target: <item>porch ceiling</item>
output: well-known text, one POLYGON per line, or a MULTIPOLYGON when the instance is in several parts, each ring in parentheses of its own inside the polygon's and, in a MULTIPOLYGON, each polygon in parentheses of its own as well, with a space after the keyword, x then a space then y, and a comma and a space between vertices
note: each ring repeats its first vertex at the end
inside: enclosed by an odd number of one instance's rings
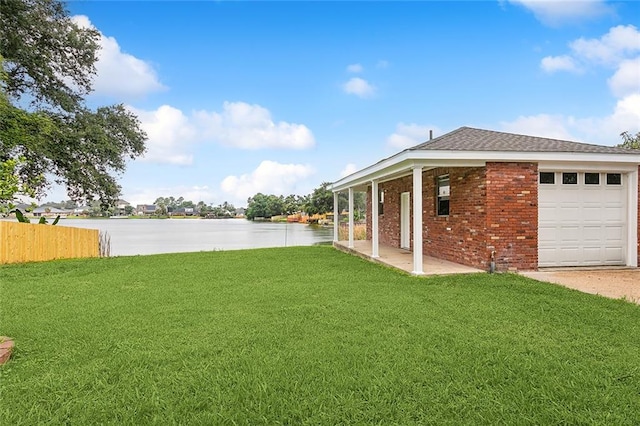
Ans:
POLYGON ((410 175, 415 167, 419 167, 426 171, 434 168, 445 167, 483 167, 487 162, 483 160, 462 159, 460 160, 450 159, 432 160, 407 158, 403 161, 393 163, 386 167, 375 167, 380 163, 352 174, 332 184, 330 188, 333 192, 338 192, 353 188, 356 190, 365 190, 370 185, 372 180, 376 180, 380 183, 391 180, 410 175))

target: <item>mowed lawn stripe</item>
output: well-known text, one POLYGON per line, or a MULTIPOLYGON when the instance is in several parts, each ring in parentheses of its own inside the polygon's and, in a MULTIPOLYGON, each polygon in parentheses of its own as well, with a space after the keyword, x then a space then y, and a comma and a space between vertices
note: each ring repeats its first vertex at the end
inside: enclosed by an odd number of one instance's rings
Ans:
POLYGON ((483 274, 422 278, 412 277, 324 246, 110 258, 5 266, 0 268, 0 333, 15 338, 17 349, 11 361, 0 369, 0 424, 64 423, 307 424, 458 424, 501 423, 534 424, 636 424, 640 422, 640 306, 585 294, 511 274, 483 274))

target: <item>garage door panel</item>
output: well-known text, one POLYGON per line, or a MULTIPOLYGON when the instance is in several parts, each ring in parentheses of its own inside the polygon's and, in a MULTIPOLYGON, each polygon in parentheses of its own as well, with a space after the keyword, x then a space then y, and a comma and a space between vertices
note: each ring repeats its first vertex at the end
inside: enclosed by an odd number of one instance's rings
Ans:
POLYGON ((575 221, 576 216, 581 212, 579 207, 573 204, 569 204, 563 203, 557 211, 556 216, 556 222, 575 221))
POLYGON ((598 225, 592 226, 587 225, 583 227, 583 235, 582 233, 583 240, 586 244, 591 243, 596 243, 600 244, 602 237, 603 229, 602 231, 602 227, 599 223, 598 225))
POLYGON ((624 250, 620 247, 605 247, 604 252, 604 257, 605 261, 609 264, 616 264, 624 261, 624 250))
POLYGON ((562 247, 558 249, 558 258, 563 266, 568 266, 580 261, 581 256, 581 252, 580 248, 576 246, 577 247, 562 247))
POLYGON ((540 226, 539 228, 538 237, 540 242, 539 245, 543 246, 545 242, 549 242, 548 245, 551 246, 555 246, 556 236, 556 227, 554 226, 549 227, 545 226, 540 226))
POLYGON ((556 255, 556 251, 555 247, 539 247, 539 266, 542 267, 556 266, 557 257, 556 255))
POLYGON ((614 206, 608 205, 603 208, 603 219, 605 222, 616 221, 620 221, 620 222, 624 221, 626 215, 622 205, 614 206))
POLYGON ((572 243, 576 243, 581 240, 581 231, 580 227, 576 226, 565 226, 557 228, 557 232, 558 236, 557 241, 564 245, 571 245, 572 243))
POLYGON ((551 185, 539 184, 539 266, 621 265, 625 263, 627 230, 626 217, 627 190, 624 185, 614 186, 605 184, 602 178, 599 185, 585 185, 584 173, 579 173, 578 185, 565 185, 558 183, 551 185))
POLYGON ((604 202, 614 202, 618 203, 622 199, 624 198, 623 195, 626 192, 622 186, 605 186, 601 194, 601 197, 604 202))
POLYGON ((597 264, 601 262, 602 256, 601 252, 602 252, 600 245, 595 247, 591 246, 592 247, 586 246, 588 247, 583 247, 582 254, 582 262, 592 264, 597 264))
MULTIPOLYGON (((602 206, 599 204, 595 205, 587 205, 583 207, 582 212, 582 222, 587 222, 602 223, 602 206)), ((575 213, 579 214, 580 212, 575 213)), ((575 221, 575 216, 574 219, 575 221)))
POLYGON ((617 226, 611 225, 604 227, 604 240, 607 245, 620 245, 624 242, 625 238, 625 227, 621 224, 617 226))

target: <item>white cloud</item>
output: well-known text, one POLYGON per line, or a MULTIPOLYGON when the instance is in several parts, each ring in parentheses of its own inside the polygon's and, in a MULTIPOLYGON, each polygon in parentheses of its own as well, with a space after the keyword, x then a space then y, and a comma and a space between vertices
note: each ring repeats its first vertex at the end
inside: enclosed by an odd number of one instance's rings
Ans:
POLYGON ((555 26, 587 20, 614 13, 614 9, 611 6, 607 5, 605 0, 509 0, 510 3, 521 5, 532 12, 538 20, 546 25, 555 26))
POLYGON ((619 134, 624 131, 628 131, 634 133, 640 131, 640 93, 634 93, 623 98, 618 101, 611 115, 603 117, 589 118, 576 120, 574 133, 580 132, 585 135, 585 140, 592 140, 598 143, 602 143, 607 145, 620 143, 619 134))
POLYGON ((359 73, 363 71, 363 69, 362 65, 357 63, 358 64, 352 64, 347 66, 347 71, 351 73, 359 73))
POLYGON ((571 72, 578 73, 582 71, 577 65, 575 60, 571 56, 565 55, 560 56, 548 56, 542 59, 541 66, 544 71, 551 73, 557 71, 566 71, 571 72))
POLYGON ((197 111, 189 115, 178 109, 169 105, 162 105, 157 110, 148 111, 127 107, 140 118, 142 128, 148 135, 147 151, 141 161, 179 165, 189 165, 193 163, 192 147, 195 143, 214 142, 242 149, 278 148, 287 149, 304 149, 312 147, 315 143, 312 132, 304 125, 284 122, 273 123, 269 110, 258 105, 252 105, 241 102, 224 102, 222 112, 197 111))
POLYGON ((306 149, 315 146, 315 140, 311 130, 304 125, 281 121, 276 123, 272 120, 270 111, 259 105, 253 105, 242 102, 224 102, 222 112, 197 111, 194 115, 198 125, 202 127, 206 136, 224 145, 245 149, 279 148, 288 149, 306 149))
POLYGON ((153 111, 146 111, 128 107, 131 111, 137 115, 141 122, 142 129, 147 133, 148 139, 146 143, 147 151, 141 161, 181 165, 188 165, 193 163, 193 155, 188 153, 188 145, 195 140, 199 131, 191 124, 189 118, 180 110, 168 105, 164 105, 153 111))
POLYGON ((574 140, 576 139, 567 128, 573 119, 558 115, 539 114, 532 116, 521 116, 511 122, 504 122, 500 123, 503 131, 520 134, 531 135, 550 138, 568 140, 574 140))
POLYGON ((531 116, 522 116, 511 122, 502 122, 500 128, 504 131, 570 140, 575 140, 606 145, 614 145, 621 142, 619 134, 626 130, 632 133, 640 131, 640 94, 636 93, 626 96, 618 101, 612 113, 604 117, 596 117, 578 118, 571 116, 542 114, 531 116))
POLYGON ((237 200, 244 200, 260 192, 266 194, 285 195, 296 193, 296 189, 301 182, 315 173, 315 171, 310 165, 296 164, 283 164, 273 161, 265 160, 251 173, 238 176, 232 175, 226 177, 220 184, 222 191, 237 200))
MULTIPOLYGON (((130 54, 123 52, 115 38, 106 36, 100 33, 99 44, 100 48, 97 53, 98 59, 96 63, 96 75, 93 82, 94 93, 102 95, 117 97, 134 97, 167 89, 160 82, 153 67, 148 63, 130 54)), ((72 21, 82 28, 95 28, 87 17, 83 15, 72 16, 72 21)))
POLYGON ((638 55, 640 51, 640 33, 636 27, 632 25, 623 26, 623 24, 610 29, 608 33, 598 39, 587 39, 581 38, 574 41, 569 45, 575 57, 577 57, 589 62, 606 65, 615 66, 624 59, 638 55))
POLYGON ((356 165, 352 163, 348 163, 345 167, 340 173, 340 177, 342 178, 352 174, 356 172, 358 169, 356 165))
POLYGON ((398 123, 396 126, 396 130, 394 133, 387 137, 387 145, 393 149, 402 150, 419 144, 429 140, 430 131, 432 130, 437 134, 441 133, 440 129, 435 126, 425 125, 398 123))
POLYGON ((389 62, 386 60, 379 60, 376 65, 377 68, 379 68, 383 69, 388 67, 389 66, 389 62))
POLYGON ((570 43, 571 54, 553 57, 548 56, 542 59, 541 66, 547 72, 562 71, 580 72, 588 66, 602 66, 614 69, 614 73, 608 80, 609 87, 613 95, 618 99, 627 97, 634 94, 640 94, 640 31, 633 25, 612 27, 605 35, 597 39, 588 39, 580 38, 570 43))
POLYGON ((343 89, 345 93, 349 94, 353 94, 362 98, 367 98, 371 97, 375 94, 376 88, 363 79, 358 77, 352 78, 343 85, 343 89))
POLYGON ((545 71, 569 71, 573 72, 578 71, 588 65, 596 65, 616 68, 628 60, 637 58, 640 53, 640 31, 632 25, 613 27, 604 35, 598 39, 587 39, 581 38, 568 43, 571 53, 559 56, 548 56, 542 59, 541 66, 545 71))
POLYGON ((608 80, 609 86, 615 96, 622 97, 635 93, 640 93, 640 57, 622 61, 614 75, 608 80))

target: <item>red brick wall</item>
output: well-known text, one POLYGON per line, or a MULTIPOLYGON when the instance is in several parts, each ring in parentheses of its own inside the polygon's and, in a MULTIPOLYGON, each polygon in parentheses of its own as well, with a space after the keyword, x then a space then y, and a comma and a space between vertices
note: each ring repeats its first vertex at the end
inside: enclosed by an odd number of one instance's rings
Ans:
MULTIPOLYGON (((437 169, 423 172, 423 252, 428 255, 488 270, 489 260, 484 236, 486 223, 484 206, 485 198, 485 168, 452 168, 450 169, 437 169), (449 174, 451 183, 450 216, 436 217, 435 183, 437 176, 449 174)), ((407 176, 402 178, 379 184, 380 190, 384 191, 384 206, 383 214, 379 216, 379 243, 400 248, 400 193, 411 192, 411 210, 413 207, 412 176, 407 176)), ((371 237, 371 206, 367 206, 367 236, 371 237)), ((413 249, 413 224, 411 220, 411 247, 413 249)), ((368 191, 369 200, 371 187, 368 191)))
POLYGON ((423 173, 423 222, 424 226, 423 243, 423 251, 427 255, 483 269, 488 269, 489 259, 487 255, 485 239, 486 221, 485 201, 486 197, 485 178, 485 168, 439 168, 423 173), (436 181, 437 177, 448 173, 450 180, 450 216, 436 216, 436 181))
MULTIPOLYGON (((423 172, 423 248, 424 254, 485 270, 489 269, 491 251, 496 250, 496 267, 497 271, 537 269, 538 186, 537 163, 488 163, 486 167, 472 168, 440 168, 423 172), (444 174, 450 175, 450 216, 436 216, 436 178, 444 174)), ((412 197, 412 175, 394 180, 379 184, 380 190, 384 191, 384 212, 379 217, 379 243, 396 247, 400 247, 400 193, 409 191, 412 197)), ((371 239, 371 206, 367 205, 367 234, 371 239)), ((371 200, 371 187, 367 198, 371 200)), ((411 247, 413 248, 412 233, 411 229, 411 247)))
POLYGON ((487 211, 486 222, 486 231, 487 250, 496 252, 496 269, 500 271, 511 270, 536 270, 538 263, 538 176, 536 163, 486 163, 486 185, 487 189, 486 206, 487 211))

